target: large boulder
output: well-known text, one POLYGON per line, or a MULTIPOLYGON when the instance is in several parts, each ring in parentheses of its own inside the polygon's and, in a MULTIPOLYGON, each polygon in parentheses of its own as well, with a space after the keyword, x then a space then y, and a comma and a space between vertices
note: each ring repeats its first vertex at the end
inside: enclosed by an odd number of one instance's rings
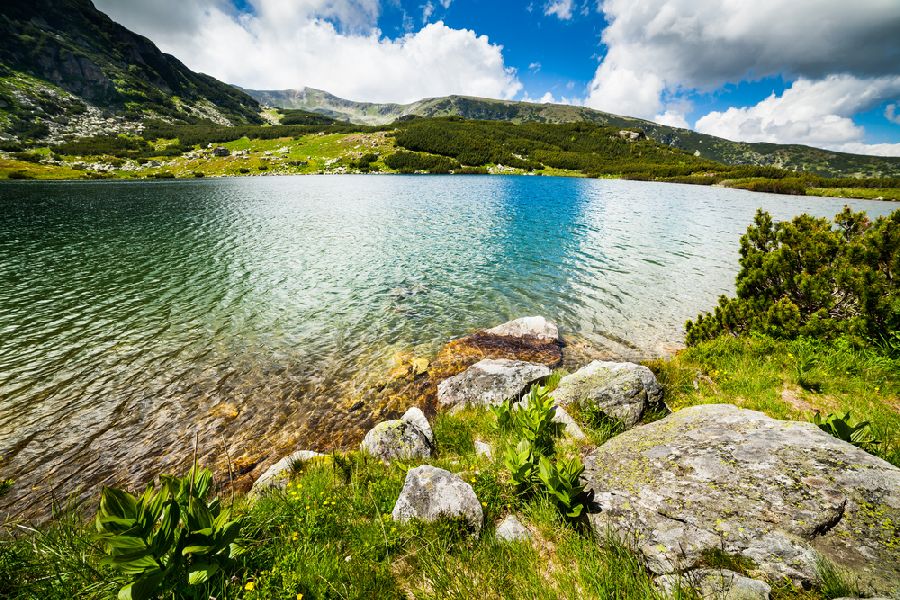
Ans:
POLYGON ((400 419, 381 422, 367 433, 361 444, 362 451, 385 462, 397 459, 406 460, 414 458, 426 458, 431 456, 434 442, 432 429, 420 408, 412 407, 400 419))
POLYGON ((253 484, 251 490, 251 494, 257 495, 272 489, 285 489, 295 469, 296 465, 317 458, 324 457, 320 453, 308 450, 300 450, 288 456, 284 457, 269 467, 253 484))
POLYGON ((479 406, 497 405, 510 398, 518 399, 531 384, 550 375, 550 370, 546 365, 507 359, 484 359, 473 365, 460 374, 442 381, 438 387, 437 397, 439 405, 447 407, 472 405, 479 406))
POLYGON ((428 465, 422 465, 408 471, 399 497, 392 512, 393 520, 404 522, 415 519, 431 522, 443 518, 464 520, 476 533, 480 533, 483 520, 483 511, 472 487, 458 476, 445 470, 428 465))
POLYGON ((622 421, 627 428, 637 424, 647 409, 661 407, 663 391, 652 372, 647 367, 627 362, 610 362, 596 360, 574 373, 562 378, 553 395, 558 404, 565 406, 573 403, 581 409, 597 409, 608 416, 622 421))
POLYGON ((661 420, 625 432, 602 445, 585 459, 587 488, 595 495, 589 521, 599 536, 612 532, 634 542, 653 573, 666 574, 702 566, 704 554, 715 550, 745 557, 755 565, 752 576, 775 581, 787 577, 801 584, 816 583, 818 556, 823 556, 851 574, 867 593, 900 593, 900 469, 830 435, 811 423, 775 420, 763 414, 729 405, 706 405, 683 409, 661 420))
POLYGON ((533 316, 531 317, 524 317, 510 321, 486 330, 486 333, 497 336, 506 337, 525 338, 529 337, 544 341, 559 342, 559 331, 556 324, 541 316, 533 316))

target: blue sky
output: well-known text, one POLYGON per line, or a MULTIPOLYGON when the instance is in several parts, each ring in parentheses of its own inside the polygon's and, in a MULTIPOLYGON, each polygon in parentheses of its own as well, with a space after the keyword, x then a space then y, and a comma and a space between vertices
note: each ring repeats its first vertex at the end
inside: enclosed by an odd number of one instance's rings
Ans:
POLYGON ((356 100, 408 102, 423 97, 456 94, 571 103, 694 129, 732 139, 807 144, 855 152, 900 155, 900 0, 811 0, 735 2, 720 0, 549 0, 512 1, 440 0, 154 0, 95 0, 98 7, 123 24, 147 36, 191 67, 239 85, 258 89, 316 87, 356 100))

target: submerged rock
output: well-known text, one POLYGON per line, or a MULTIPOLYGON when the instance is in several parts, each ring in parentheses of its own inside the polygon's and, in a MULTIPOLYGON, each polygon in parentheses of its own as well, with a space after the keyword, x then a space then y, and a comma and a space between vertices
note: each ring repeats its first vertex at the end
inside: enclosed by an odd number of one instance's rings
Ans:
POLYGON ((309 450, 301 450, 283 458, 268 468, 253 484, 251 490, 251 494, 260 494, 267 490, 274 489, 285 489, 297 464, 305 462, 318 457, 322 457, 325 455, 309 450))
POLYGON ((550 375, 550 370, 546 365, 506 359, 484 359, 475 364, 462 373, 447 379, 439 384, 437 397, 439 405, 446 407, 471 405, 478 406, 486 406, 497 405, 508 399, 520 397, 529 385, 550 375))
POLYGON ((443 518, 453 519, 458 518, 464 520, 476 533, 480 533, 483 520, 483 510, 472 487, 458 476, 445 470, 428 465, 422 465, 408 471, 399 497, 392 512, 392 519, 403 522, 414 519, 431 522, 443 518))
POLYGON ((401 419, 381 422, 368 432, 361 444, 361 450, 372 456, 387 462, 396 459, 426 458, 431 456, 434 441, 432 430, 424 414, 420 409, 414 407, 407 410, 401 419))
POLYGON ((529 337, 541 340, 555 342, 559 342, 559 331, 557 325, 541 316, 533 316, 516 319, 486 330, 485 333, 496 336, 522 338, 529 337))
POLYGON ((639 422, 645 410, 662 406, 663 391, 652 372, 646 367, 632 363, 599 361, 594 361, 572 374, 562 378, 557 389, 553 392, 553 396, 559 405, 576 404, 579 408, 600 410, 608 416, 620 420, 627 427, 632 427, 639 422))
POLYGON ((596 501, 588 520, 599 536, 611 531, 635 542, 653 573, 664 574, 700 566, 705 552, 719 550, 748 559, 755 565, 753 572, 773 582, 785 577, 802 584, 817 582, 817 556, 822 555, 856 578, 867 593, 900 593, 900 546, 897 542, 900 519, 900 469, 822 431, 812 423, 774 420, 763 414, 729 405, 706 405, 683 409, 661 420, 620 434, 585 458, 585 480, 596 501))
POLYGON ((701 600, 769 600, 771 588, 767 583, 747 577, 726 569, 698 569, 681 574, 671 574, 658 577, 654 583, 668 596, 674 597, 679 586, 683 590, 687 588, 693 589, 701 600))
POLYGON ((501 523, 497 525, 496 532, 497 539, 509 542, 527 540, 531 538, 531 534, 527 528, 513 515, 508 515, 501 523))

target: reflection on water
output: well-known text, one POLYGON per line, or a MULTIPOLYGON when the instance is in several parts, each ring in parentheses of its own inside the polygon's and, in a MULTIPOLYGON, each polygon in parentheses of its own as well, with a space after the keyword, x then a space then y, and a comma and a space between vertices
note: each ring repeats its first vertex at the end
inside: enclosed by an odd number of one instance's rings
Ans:
MULTIPOLYGON (((650 355, 680 340, 683 321, 730 291, 736 269, 737 241, 759 205, 783 219, 804 211, 833 216, 843 202, 816 198, 793 198, 711 188, 616 181, 510 177, 294 177, 162 182, 13 183, 0 185, 0 475, 17 480, 2 508, 33 513, 44 511, 51 494, 60 499, 74 491, 90 492, 101 482, 141 482, 160 469, 183 466, 197 432, 205 461, 222 465, 226 450, 240 470, 298 446, 325 449, 355 442, 376 407, 348 412, 345 401, 364 373, 382 373, 395 352, 430 353, 450 337, 526 314, 543 314, 558 321, 564 330, 601 347, 622 350, 622 342, 650 355)), ((890 203, 854 202, 874 215, 889 213, 890 203)))

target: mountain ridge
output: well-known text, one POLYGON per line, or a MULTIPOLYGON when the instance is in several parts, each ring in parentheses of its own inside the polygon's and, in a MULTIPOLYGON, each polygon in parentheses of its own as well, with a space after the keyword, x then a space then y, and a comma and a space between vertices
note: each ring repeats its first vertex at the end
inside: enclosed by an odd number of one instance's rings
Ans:
POLYGON ((553 123, 587 122, 643 131, 649 137, 661 143, 694 153, 698 156, 732 165, 771 166, 832 176, 900 177, 900 157, 885 157, 844 153, 798 144, 757 143, 734 141, 686 129, 663 125, 642 119, 617 115, 585 107, 559 104, 542 104, 520 101, 490 99, 459 95, 423 99, 408 104, 360 102, 344 99, 323 90, 307 87, 298 89, 276 90, 243 90, 261 104, 283 109, 300 109, 364 125, 384 125, 403 118, 420 117, 460 116, 466 119, 553 123))
POLYGON ((12 136, 37 139, 69 132, 80 133, 75 125, 89 116, 100 122, 112 118, 109 129, 126 128, 141 120, 154 117, 179 122, 193 122, 204 119, 223 124, 261 123, 258 102, 239 89, 205 74, 194 72, 174 57, 164 53, 150 40, 125 28, 97 9, 90 0, 4 0, 0 10, 0 130, 12 136))

